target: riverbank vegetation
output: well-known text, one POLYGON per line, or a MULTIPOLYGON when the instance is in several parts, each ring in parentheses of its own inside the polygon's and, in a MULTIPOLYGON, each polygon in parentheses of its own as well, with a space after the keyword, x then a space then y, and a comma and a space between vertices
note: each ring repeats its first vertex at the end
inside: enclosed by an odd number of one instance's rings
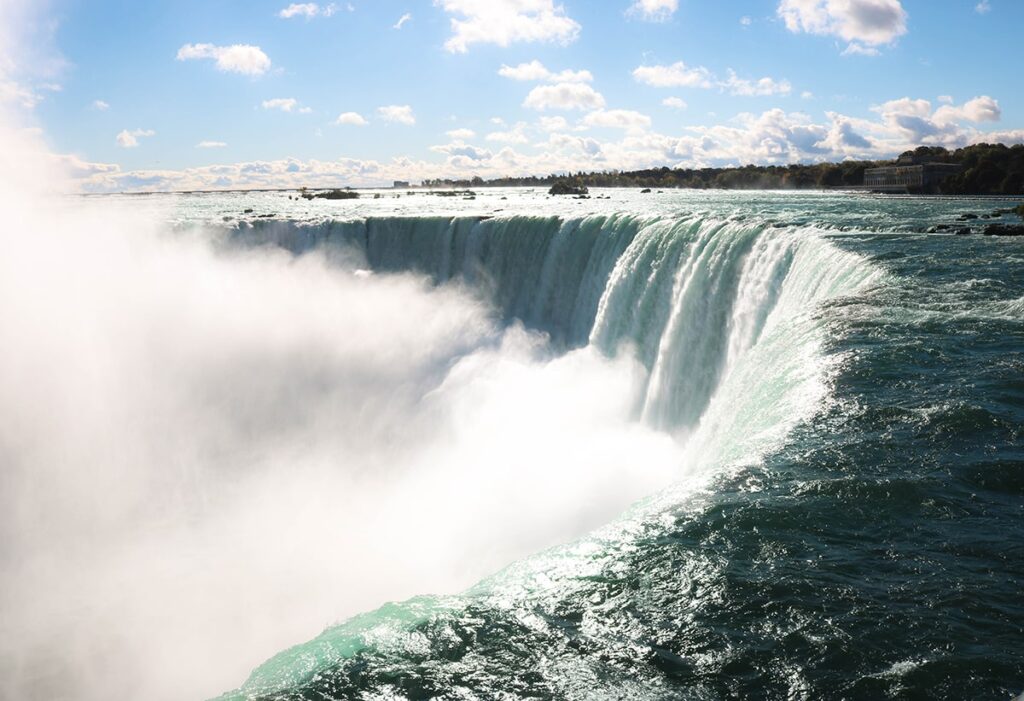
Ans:
MULTIPOLYGON (((509 177, 486 180, 479 177, 467 180, 436 179, 424 181, 423 185, 429 187, 470 187, 503 186, 549 187, 557 183, 579 188, 605 187, 800 190, 845 188, 862 185, 866 168, 895 165, 895 161, 845 161, 840 163, 827 163, 692 169, 664 167, 632 171, 583 172, 542 176, 509 177)), ((963 195, 1024 195, 1024 145, 987 144, 983 143, 950 151, 941 147, 920 147, 903 155, 930 162, 953 163, 963 166, 962 172, 946 179, 938 185, 938 194, 963 195)))

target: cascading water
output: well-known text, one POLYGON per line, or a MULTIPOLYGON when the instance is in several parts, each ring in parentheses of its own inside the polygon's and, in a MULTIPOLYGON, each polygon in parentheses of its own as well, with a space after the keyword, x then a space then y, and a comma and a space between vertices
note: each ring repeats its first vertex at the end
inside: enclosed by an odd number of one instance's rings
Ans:
POLYGON ((283 193, 238 193, 42 201, 13 188, 0 263, 0 389, 4 584, 0 593, 0 697, 198 699, 244 683, 229 699, 758 698, 1007 697, 1020 692, 1021 471, 1023 262, 1018 240, 916 233, 1005 203, 817 194, 604 191, 590 201, 561 200, 530 190, 486 190, 470 201, 391 191, 345 203, 306 202, 283 193))
POLYGON ((666 219, 616 215, 563 220, 556 217, 492 219, 462 218, 394 218, 300 226, 280 222, 233 230, 234 237, 246 245, 274 243, 297 253, 330 244, 353 247, 370 269, 380 272, 414 271, 428 275, 435 284, 454 282, 468 285, 491 302, 505 321, 517 320, 547 334, 556 348, 567 349, 590 345, 609 356, 625 349, 635 354, 650 375, 637 413, 648 425, 673 432, 690 432, 698 425, 714 394, 746 353, 778 324, 793 323, 815 312, 815 302, 853 289, 877 276, 879 271, 853 255, 842 253, 812 229, 768 229, 763 224, 693 217, 666 219))
POLYGON ((638 505, 619 520, 576 544, 532 558, 485 582, 460 599, 416 601, 389 607, 329 630, 316 640, 282 654, 255 672, 247 684, 228 698, 317 698, 318 684, 329 684, 333 673, 368 648, 391 650, 383 655, 413 656, 414 629, 430 620, 463 618, 473 606, 524 607, 541 592, 567 587, 586 571, 597 573, 613 552, 628 550, 637 524, 657 522, 657 514, 672 508, 715 473, 714 467, 753 461, 821 405, 830 362, 820 354, 824 336, 820 302, 863 288, 880 277, 880 271, 861 257, 841 250, 813 229, 772 229, 758 223, 689 217, 673 219, 612 216, 562 221, 558 218, 462 219, 390 219, 301 227, 280 224, 240 230, 234 234, 246 242, 272 242, 298 251, 335 241, 360 250, 365 264, 377 272, 420 271, 438 284, 468 285, 492 301, 503 320, 518 320, 549 335, 555 352, 586 346, 607 355, 634 354, 645 373, 634 414, 643 423, 672 433, 687 447, 677 486, 638 505))

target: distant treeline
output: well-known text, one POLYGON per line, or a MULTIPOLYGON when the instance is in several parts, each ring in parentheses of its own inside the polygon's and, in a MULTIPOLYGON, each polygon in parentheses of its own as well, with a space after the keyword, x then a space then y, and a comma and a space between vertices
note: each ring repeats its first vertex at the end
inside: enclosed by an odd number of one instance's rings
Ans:
MULTIPOLYGON (((875 167, 893 165, 894 161, 846 161, 839 163, 798 164, 783 166, 747 166, 728 168, 674 169, 666 167, 633 171, 584 172, 543 176, 509 177, 487 180, 477 177, 466 180, 439 179, 423 181, 425 187, 453 187, 462 188, 492 186, 524 186, 547 187, 559 180, 580 187, 609 187, 725 189, 815 189, 838 188, 863 185, 864 170, 875 167)), ((1024 145, 1007 146, 983 143, 951 151, 941 147, 920 147, 901 156, 909 156, 921 161, 961 164, 963 171, 942 181, 938 187, 938 194, 989 195, 1024 195, 1024 145)))

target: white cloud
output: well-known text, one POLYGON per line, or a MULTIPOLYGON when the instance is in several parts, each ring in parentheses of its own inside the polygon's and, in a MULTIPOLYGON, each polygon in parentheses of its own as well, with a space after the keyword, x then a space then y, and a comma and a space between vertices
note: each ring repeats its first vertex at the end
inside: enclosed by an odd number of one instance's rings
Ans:
POLYGON ((742 96, 752 96, 785 95, 790 93, 792 88, 789 82, 785 80, 777 81, 767 76, 753 81, 739 78, 734 71, 730 69, 726 80, 720 82, 719 85, 731 95, 742 96))
POLYGON ((940 95, 937 99, 939 103, 947 104, 951 104, 954 102, 954 98, 949 95, 940 95))
POLYGON ((621 129, 633 132, 643 131, 651 127, 651 119, 647 115, 631 110, 616 109, 614 110, 597 110, 586 115, 581 122, 584 127, 612 128, 621 129))
POLYGON ((134 148, 139 146, 138 138, 155 136, 155 131, 151 130, 137 129, 132 131, 124 130, 117 135, 116 140, 117 145, 123 148, 134 148))
POLYGON ((538 121, 538 125, 541 130, 548 132, 552 132, 565 131, 569 129, 569 125, 566 119, 561 116, 541 116, 538 121))
POLYGON ((646 20, 651 21, 666 21, 675 13, 678 8, 678 0, 636 0, 629 9, 629 13, 637 15, 646 20))
POLYGON ((218 70, 256 76, 266 73, 271 68, 271 60, 258 46, 236 44, 231 46, 220 47, 209 44, 186 44, 180 48, 177 54, 177 60, 214 59, 218 70))
MULTIPOLYGON (((283 9, 278 13, 279 17, 287 19, 301 16, 307 19, 311 19, 318 16, 329 17, 333 15, 337 10, 337 6, 333 3, 325 6, 321 6, 316 3, 293 3, 283 9)), ((350 11, 352 6, 349 6, 350 11)))
POLYGON ((415 117, 411 106, 407 105, 392 105, 379 107, 377 111, 378 115, 386 122, 398 123, 411 126, 415 124, 415 117))
POLYGON ((789 31, 836 36, 848 42, 855 43, 862 49, 846 49, 851 53, 865 53, 864 47, 890 44, 907 31, 906 26, 907 14, 899 0, 781 0, 776 10, 789 31))
POLYGON ((392 28, 396 30, 400 30, 404 25, 412 19, 412 15, 409 13, 404 13, 399 19, 393 26, 392 28))
POLYGON ((502 132, 494 132, 487 134, 486 139, 489 141, 513 144, 522 144, 530 142, 524 133, 528 125, 523 122, 519 122, 510 130, 502 132))
POLYGON ((937 109, 933 116, 938 123, 945 123, 964 120, 977 123, 984 122, 998 122, 1001 118, 1001 108, 996 100, 988 96, 981 96, 969 100, 960 107, 956 107, 952 105, 945 105, 937 109))
POLYGON ((698 87, 707 88, 711 87, 711 73, 704 67, 689 68, 681 61, 667 66, 663 65, 641 66, 632 71, 634 78, 640 82, 655 87, 698 87))
POLYGON ((493 154, 491 151, 466 144, 460 140, 456 140, 455 142, 445 145, 432 146, 430 150, 456 158, 467 159, 471 161, 478 162, 492 158, 493 154))
POLYGON ((986 14, 991 10, 991 6, 989 0, 981 0, 975 7, 975 11, 979 14, 986 14))
POLYGON ((879 56, 880 52, 877 48, 863 45, 863 44, 856 42, 850 42, 841 53, 842 56, 860 55, 865 56, 879 56))
POLYGON ((451 53, 465 53, 472 44, 494 44, 505 47, 518 42, 556 42, 564 45, 576 40, 581 26, 566 14, 563 6, 554 4, 554 0, 435 0, 435 4, 451 15, 452 36, 445 42, 445 48, 451 53))
POLYGON ((465 128, 461 128, 448 131, 446 133, 451 139, 462 141, 473 138, 477 135, 473 130, 465 128))
POLYGON ((551 85, 544 85, 533 88, 524 101, 523 106, 534 110, 543 111, 548 109, 561 110, 592 110, 604 107, 605 103, 603 96, 588 85, 583 83, 559 83, 551 85))
POLYGON ((335 125, 364 126, 369 122, 360 114, 355 112, 344 112, 339 115, 335 121, 335 125))
POLYGON ((682 135, 662 134, 648 130, 625 130, 619 139, 601 140, 572 133, 562 117, 541 117, 536 128, 551 132, 540 147, 523 154, 507 144, 495 152, 469 145, 460 139, 430 149, 444 158, 437 160, 415 160, 403 156, 382 162, 342 158, 331 161, 287 159, 212 165, 178 171, 122 171, 114 165, 78 163, 74 166, 85 191, 175 190, 352 185, 369 186, 388 184, 392 181, 430 178, 542 174, 568 170, 628 170, 663 166, 699 168, 753 163, 768 164, 890 158, 922 144, 955 147, 982 142, 1023 143, 1024 129, 981 132, 970 119, 985 121, 997 117, 998 103, 984 95, 956 107, 957 112, 934 110, 927 100, 903 98, 874 107, 877 118, 866 119, 829 112, 824 120, 813 120, 806 114, 773 109, 759 114, 741 114, 726 122, 686 128, 682 135), (896 121, 897 117, 920 120, 914 121, 896 121))
POLYGON ((662 100, 662 105, 663 105, 672 109, 681 110, 685 110, 687 107, 687 103, 679 97, 668 97, 662 100))
POLYGON ((806 100, 810 100, 815 98, 813 92, 809 91, 804 91, 802 92, 801 93, 801 98, 806 100))
POLYGON ((204 149, 208 149, 223 148, 227 146, 226 142, 204 140, 200 142, 196 145, 196 148, 204 149))
POLYGON ((97 99, 91 105, 93 109, 101 111, 105 111, 109 109, 110 105, 106 102, 102 100, 97 99))
POLYGON ((742 16, 739 21, 739 23, 743 26, 750 26, 752 23, 752 18, 748 16, 742 16))
POLYGON ((292 112, 298 104, 297 100, 293 98, 274 98, 262 102, 262 108, 266 110, 276 109, 285 112, 292 112))
POLYGON ((881 115, 881 126, 877 127, 889 141, 900 141, 910 145, 938 145, 955 148, 976 141, 977 130, 962 123, 998 122, 1001 118, 1001 108, 996 100, 988 96, 978 96, 960 105, 944 104, 933 111, 929 100, 905 98, 885 102, 870 109, 881 115))
POLYGON ((669 65, 640 66, 633 71, 633 76, 637 81, 655 87, 688 87, 709 89, 716 87, 732 95, 745 96, 786 95, 792 91, 792 85, 786 80, 778 80, 768 77, 753 80, 741 78, 730 68, 727 72, 727 78, 723 80, 719 79, 703 66, 688 67, 682 61, 669 65))
POLYGON ((571 70, 565 70, 555 73, 549 70, 536 59, 528 63, 522 63, 516 66, 502 65, 498 72, 500 76, 519 81, 541 81, 558 83, 563 82, 592 82, 593 76, 588 70, 575 71, 571 70))

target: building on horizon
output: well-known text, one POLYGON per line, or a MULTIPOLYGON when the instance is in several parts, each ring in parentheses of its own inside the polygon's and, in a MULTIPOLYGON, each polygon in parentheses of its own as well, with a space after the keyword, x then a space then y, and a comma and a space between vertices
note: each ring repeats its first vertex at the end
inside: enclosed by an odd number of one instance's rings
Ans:
POLYGON ((882 192, 915 192, 930 191, 942 180, 962 171, 962 165, 927 161, 929 156, 919 156, 911 153, 902 155, 893 166, 888 166, 866 169, 864 173, 864 188, 882 192))

